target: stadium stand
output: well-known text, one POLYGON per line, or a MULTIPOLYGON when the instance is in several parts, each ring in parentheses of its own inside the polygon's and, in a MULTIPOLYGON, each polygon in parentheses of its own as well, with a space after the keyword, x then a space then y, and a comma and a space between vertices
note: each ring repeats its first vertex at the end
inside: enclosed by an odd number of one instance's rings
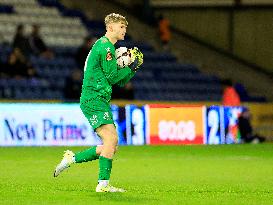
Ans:
MULTIPOLYGON (((90 20, 80 11, 65 8, 59 1, 53 0, 0 0, 0 38, 0 58, 2 62, 6 62, 9 55, 12 49, 11 45, 17 24, 24 24, 28 33, 32 24, 37 24, 41 26, 41 34, 45 42, 51 49, 56 56, 52 59, 46 59, 35 55, 30 56, 30 60, 33 66, 37 71, 39 77, 26 79, 13 79, 1 78, 0 83, 1 92, 0 94, 2 98, 22 99, 53 99, 64 100, 64 96, 63 91, 65 83, 65 79, 76 66, 74 56, 77 49, 81 44, 84 38, 91 32, 96 38, 104 34, 104 26, 103 22, 90 20)), ((135 93, 135 99, 142 100, 191 101, 220 101, 221 97, 221 88, 219 79, 213 76, 201 73, 195 65, 184 64, 178 63, 175 57, 171 54, 166 52, 158 53, 148 44, 144 42, 135 42, 130 37, 126 37, 125 41, 117 43, 117 47, 122 46, 132 47, 137 46, 143 51, 145 58, 145 62, 141 71, 137 73, 133 81, 135 93)))

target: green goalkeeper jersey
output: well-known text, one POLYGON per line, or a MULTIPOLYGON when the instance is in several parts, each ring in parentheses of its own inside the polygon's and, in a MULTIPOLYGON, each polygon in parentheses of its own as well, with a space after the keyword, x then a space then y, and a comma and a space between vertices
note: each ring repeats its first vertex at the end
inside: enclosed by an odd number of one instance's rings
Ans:
POLYGON ((122 68, 118 66, 116 61, 115 54, 115 48, 113 44, 109 40, 107 37, 104 36, 99 39, 96 42, 93 46, 88 55, 85 62, 84 72, 84 76, 80 101, 81 104, 85 104, 91 101, 96 101, 101 100, 109 102, 111 98, 112 89, 112 85, 117 84, 120 86, 124 86, 135 74, 129 67, 122 68))

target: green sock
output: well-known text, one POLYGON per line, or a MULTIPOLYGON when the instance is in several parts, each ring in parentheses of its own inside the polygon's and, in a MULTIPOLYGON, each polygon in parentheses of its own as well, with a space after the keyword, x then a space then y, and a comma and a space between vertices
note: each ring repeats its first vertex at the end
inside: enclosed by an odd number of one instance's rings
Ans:
POLYGON ((86 162, 98 159, 99 157, 96 152, 96 147, 98 146, 93 146, 95 147, 92 147, 86 150, 79 152, 75 154, 75 162, 78 163, 86 162))
POLYGON ((99 159, 99 180, 109 180, 110 178, 112 166, 112 159, 106 158, 102 156, 100 156, 99 159))

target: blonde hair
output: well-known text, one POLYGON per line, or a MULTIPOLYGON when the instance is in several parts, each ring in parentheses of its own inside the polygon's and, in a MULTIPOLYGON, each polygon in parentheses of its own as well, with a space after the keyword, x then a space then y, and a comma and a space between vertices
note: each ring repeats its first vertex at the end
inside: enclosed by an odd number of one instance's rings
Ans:
POLYGON ((106 28, 110 23, 116 23, 120 22, 126 25, 127 27, 128 25, 128 23, 125 17, 119 14, 113 13, 110 14, 105 17, 105 24, 106 28))

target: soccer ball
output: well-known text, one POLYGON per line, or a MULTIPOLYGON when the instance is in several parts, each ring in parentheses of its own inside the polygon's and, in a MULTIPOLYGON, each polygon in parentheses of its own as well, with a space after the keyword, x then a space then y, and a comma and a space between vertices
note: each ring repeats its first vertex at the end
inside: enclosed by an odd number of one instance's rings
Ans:
POLYGON ((130 53, 129 49, 126 47, 118 47, 120 48, 116 49, 115 54, 117 62, 117 64, 118 66, 123 68, 129 65, 131 60, 130 53))

